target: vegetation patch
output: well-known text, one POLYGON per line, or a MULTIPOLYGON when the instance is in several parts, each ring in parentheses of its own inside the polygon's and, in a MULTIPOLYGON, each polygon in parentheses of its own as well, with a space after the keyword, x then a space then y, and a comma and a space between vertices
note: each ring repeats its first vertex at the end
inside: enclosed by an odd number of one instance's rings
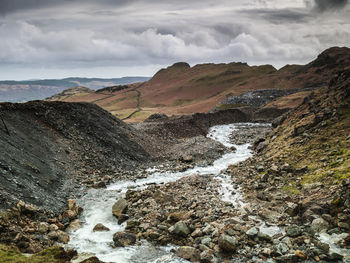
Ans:
POLYGON ((75 253, 66 253, 62 247, 52 247, 42 251, 42 252, 29 256, 23 254, 16 248, 0 244, 0 262, 9 263, 60 263, 69 262, 72 257, 75 253))

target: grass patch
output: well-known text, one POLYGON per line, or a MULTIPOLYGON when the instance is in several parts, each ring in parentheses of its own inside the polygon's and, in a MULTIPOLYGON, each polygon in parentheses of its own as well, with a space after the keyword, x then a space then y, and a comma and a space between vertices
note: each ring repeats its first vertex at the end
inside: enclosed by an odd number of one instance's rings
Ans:
POLYGON ((219 110, 223 110, 234 109, 242 107, 249 106, 246 104, 221 104, 216 107, 219 110))
POLYGON ((70 260, 66 258, 67 256, 63 248, 61 247, 52 247, 45 250, 41 252, 28 257, 24 255, 16 248, 11 247, 0 244, 0 262, 3 263, 64 263, 70 260))

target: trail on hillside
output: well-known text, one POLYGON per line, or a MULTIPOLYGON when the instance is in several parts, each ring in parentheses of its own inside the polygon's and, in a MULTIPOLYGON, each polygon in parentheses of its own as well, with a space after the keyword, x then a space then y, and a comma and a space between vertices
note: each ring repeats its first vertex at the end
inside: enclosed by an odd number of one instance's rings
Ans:
POLYGON ((134 115, 142 110, 141 106, 140 108, 141 93, 138 89, 142 87, 143 84, 141 84, 141 85, 137 87, 132 90, 129 91, 135 91, 137 94, 137 102, 136 107, 137 109, 126 117, 122 119, 123 121, 129 119, 134 115))

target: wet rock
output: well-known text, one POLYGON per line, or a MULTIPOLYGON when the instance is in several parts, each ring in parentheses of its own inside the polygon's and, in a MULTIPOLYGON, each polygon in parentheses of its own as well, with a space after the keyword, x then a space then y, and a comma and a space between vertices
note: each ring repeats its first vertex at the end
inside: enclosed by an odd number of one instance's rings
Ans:
POLYGON ((322 218, 318 218, 313 220, 311 226, 311 231, 312 229, 313 233, 317 233, 327 231, 329 227, 329 223, 323 219, 322 218))
POLYGON ((140 224, 141 223, 137 220, 129 220, 127 221, 126 230, 129 230, 137 228, 140 224))
POLYGON ((177 256, 190 261, 193 262, 198 262, 200 258, 200 252, 199 250, 192 247, 187 246, 183 246, 178 249, 175 254, 177 256))
POLYGON ((188 236, 190 234, 190 230, 187 226, 185 222, 181 221, 179 221, 173 226, 169 228, 169 232, 176 235, 184 237, 188 236))
POLYGON ((69 231, 74 231, 80 229, 82 225, 81 224, 80 220, 78 219, 74 219, 76 220, 71 221, 69 225, 66 229, 66 231, 71 232, 69 231))
POLYGON ((118 218, 118 224, 122 224, 123 223, 129 219, 129 216, 125 214, 121 214, 118 218))
POLYGON ((91 257, 82 261, 78 262, 81 263, 105 263, 101 261, 95 256, 94 256, 92 257, 91 257))
POLYGON ((128 205, 127 201, 123 198, 119 199, 112 207, 112 211, 113 215, 117 217, 117 218, 121 215, 125 213, 127 211, 128 205))
POLYGON ((137 239, 135 234, 124 232, 116 232, 113 236, 114 245, 117 247, 124 247, 128 246, 133 245, 135 244, 137 239))
POLYGON ((102 224, 100 223, 94 226, 96 227, 93 228, 93 232, 99 232, 110 231, 110 229, 102 224))
POLYGON ((335 261, 339 261, 337 260, 342 261, 343 259, 345 257, 335 252, 331 252, 329 255, 329 259, 335 261))
POLYGON ((57 238, 59 242, 66 244, 68 243, 70 239, 69 236, 66 232, 59 230, 57 232, 57 238))
POLYGON ((218 244, 220 248, 221 249, 226 252, 231 252, 231 253, 235 251, 236 249, 237 242, 235 238, 227 235, 225 234, 223 234, 219 237, 218 244))

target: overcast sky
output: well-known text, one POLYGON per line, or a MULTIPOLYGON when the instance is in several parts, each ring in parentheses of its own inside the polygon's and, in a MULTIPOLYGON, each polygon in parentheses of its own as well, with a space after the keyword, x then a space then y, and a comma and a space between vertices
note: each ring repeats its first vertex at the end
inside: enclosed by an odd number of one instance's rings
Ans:
POLYGON ((136 75, 151 76, 159 69, 179 61, 185 61, 194 64, 208 62, 216 63, 238 61, 247 62, 251 65, 262 64, 271 64, 278 68, 286 64, 306 63, 315 58, 318 53, 331 46, 350 46, 350 5, 344 0, 158 0, 0 0, 0 79, 17 79, 58 78, 72 76, 95 77, 115 77, 136 75))

